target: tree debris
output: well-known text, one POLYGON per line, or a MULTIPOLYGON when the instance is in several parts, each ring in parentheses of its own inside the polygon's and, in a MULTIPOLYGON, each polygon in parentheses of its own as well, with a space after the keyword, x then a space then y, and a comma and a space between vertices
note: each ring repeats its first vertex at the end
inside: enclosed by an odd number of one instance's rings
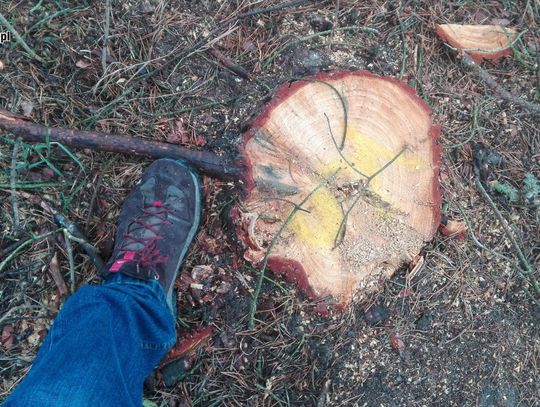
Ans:
POLYGON ((470 25, 448 24, 436 24, 436 33, 441 39, 455 48, 466 52, 477 64, 485 60, 496 60, 505 56, 512 55, 511 43, 517 38, 518 34, 516 30, 498 25, 470 25))

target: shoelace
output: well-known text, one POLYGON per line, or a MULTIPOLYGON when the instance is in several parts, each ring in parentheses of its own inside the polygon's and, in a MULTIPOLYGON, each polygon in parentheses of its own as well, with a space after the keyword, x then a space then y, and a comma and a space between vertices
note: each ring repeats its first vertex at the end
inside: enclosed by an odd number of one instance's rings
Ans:
POLYGON ((132 224, 137 225, 131 227, 129 233, 124 233, 123 236, 126 240, 123 245, 120 253, 131 251, 138 253, 138 258, 134 260, 144 268, 152 268, 157 265, 164 263, 168 260, 169 256, 160 254, 159 250, 156 246, 157 241, 164 239, 159 234, 159 226, 164 225, 170 225, 173 223, 167 220, 167 215, 175 210, 167 208, 161 201, 157 201, 140 209, 143 214, 138 217, 132 219, 132 224), (154 236, 143 237, 139 237, 134 234, 142 229, 149 230, 154 236), (144 248, 136 250, 132 250, 125 248, 133 244, 142 244, 144 248), (147 223, 148 218, 158 218, 159 220, 153 223, 147 223))

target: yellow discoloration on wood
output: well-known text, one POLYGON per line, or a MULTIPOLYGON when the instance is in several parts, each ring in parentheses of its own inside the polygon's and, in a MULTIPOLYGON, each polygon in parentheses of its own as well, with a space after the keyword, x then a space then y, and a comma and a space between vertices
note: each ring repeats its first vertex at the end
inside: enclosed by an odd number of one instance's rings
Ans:
POLYGON ((295 214, 288 226, 295 234, 297 240, 315 248, 325 249, 333 248, 336 235, 343 217, 342 210, 333 194, 326 188, 322 188, 315 192, 304 207, 309 212, 299 211, 295 214))
MULTIPOLYGON (((349 127, 347 133, 345 147, 343 151, 343 155, 347 160, 351 164, 361 173, 370 176, 374 174, 387 163, 393 159, 400 151, 401 147, 394 151, 381 142, 354 129, 349 127)), ((397 165, 412 171, 425 169, 425 163, 406 151, 390 165, 397 165)), ((346 164, 344 160, 340 157, 339 159, 326 165, 320 170, 322 176, 327 176, 340 168, 345 169, 340 174, 340 178, 346 177, 348 180, 356 172, 346 164)), ((370 181, 370 189, 375 193, 383 197, 387 194, 381 187, 379 178, 376 177, 370 181)), ((358 179, 362 178, 358 173, 358 179)))

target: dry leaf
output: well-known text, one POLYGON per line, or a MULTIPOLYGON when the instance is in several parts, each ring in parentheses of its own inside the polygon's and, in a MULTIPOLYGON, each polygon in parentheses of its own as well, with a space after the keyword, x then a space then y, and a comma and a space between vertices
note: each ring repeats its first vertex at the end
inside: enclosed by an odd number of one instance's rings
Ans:
POLYGON ((445 236, 454 237, 460 240, 465 239, 467 230, 467 226, 465 222, 461 221, 452 220, 448 220, 445 224, 441 224, 439 227, 439 231, 445 236))
POLYGON ((167 142, 177 144, 187 144, 189 140, 189 133, 185 128, 182 120, 177 120, 171 123, 171 133, 167 137, 167 142))
POLYGON ((216 289, 216 293, 220 294, 224 294, 230 291, 231 287, 231 283, 226 281, 222 281, 220 286, 216 289))
POLYGON ((177 340, 176 344, 170 350, 159 366, 165 366, 173 361, 183 357, 198 348, 208 340, 209 340, 214 331, 213 327, 209 326, 204 328, 196 330, 191 333, 181 334, 177 340))
POLYGON ((10 349, 13 345, 14 339, 15 337, 13 333, 13 326, 10 324, 3 326, 1 337, 1 342, 4 348, 6 349, 10 349))
POLYGON ((68 290, 61 272, 58 261, 57 254, 55 253, 50 262, 49 267, 49 271, 54 281, 59 293, 61 297, 65 296, 68 292, 68 290))
POLYGON ((90 65, 91 67, 91 62, 89 62, 83 59, 81 59, 77 61, 75 65, 76 65, 76 67, 84 69, 89 67, 90 65))
POLYGON ((0 71, 1 71, 3 70, 5 66, 2 60, 0 60, 0 71))
POLYGON ((390 344, 393 350, 399 351, 405 348, 405 344, 404 343, 399 337, 397 334, 391 334, 390 337, 390 344))
POLYGON ((413 290, 409 288, 402 288, 398 294, 398 297, 401 298, 406 298, 411 296, 414 295, 414 290, 413 290))
POLYGON ((22 111, 24 116, 29 117, 30 117, 32 113, 34 108, 34 104, 30 101, 26 100, 22 100, 20 103, 20 107, 22 111))
POLYGON ((194 266, 191 273, 191 277, 192 277, 194 281, 200 283, 200 282, 208 279, 214 274, 212 265, 197 265, 195 266, 194 266))

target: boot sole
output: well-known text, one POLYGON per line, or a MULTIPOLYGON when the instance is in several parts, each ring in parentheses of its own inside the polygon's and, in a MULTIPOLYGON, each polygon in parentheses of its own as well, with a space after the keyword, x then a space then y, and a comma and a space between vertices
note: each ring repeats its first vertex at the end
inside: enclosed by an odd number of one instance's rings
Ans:
POLYGON ((176 267, 176 271, 173 277, 171 285, 166 295, 167 302, 174 315, 176 316, 176 302, 173 302, 174 282, 178 275, 182 263, 199 227, 202 209, 201 202, 201 184, 200 179, 194 168, 184 161, 175 159, 164 158, 160 160, 164 160, 171 161, 182 166, 191 176, 195 187, 195 208, 194 221, 186 239, 186 243, 183 248, 176 267))

